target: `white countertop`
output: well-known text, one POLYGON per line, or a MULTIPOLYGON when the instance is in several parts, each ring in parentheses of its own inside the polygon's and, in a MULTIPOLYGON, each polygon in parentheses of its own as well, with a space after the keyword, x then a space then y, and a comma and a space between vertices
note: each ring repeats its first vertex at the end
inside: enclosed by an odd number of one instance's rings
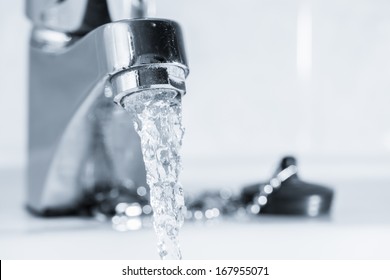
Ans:
MULTIPOLYGON (((334 202, 332 214, 329 218, 313 219, 264 216, 249 222, 220 221, 210 225, 191 223, 186 223, 181 232, 181 245, 184 259, 390 259, 390 182, 377 182, 368 180, 364 182, 336 182, 336 198, 334 202)), ((1 170, 0 175, 0 259, 157 259, 154 232, 150 229, 128 232, 118 232, 113 230, 108 223, 103 223, 90 219, 70 217, 62 218, 41 218, 32 216, 24 209, 24 179, 22 170, 1 170)))

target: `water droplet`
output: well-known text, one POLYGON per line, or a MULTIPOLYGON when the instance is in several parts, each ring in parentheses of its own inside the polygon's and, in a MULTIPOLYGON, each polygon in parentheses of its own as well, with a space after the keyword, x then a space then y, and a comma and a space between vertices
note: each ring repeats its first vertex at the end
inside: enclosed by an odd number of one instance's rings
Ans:
POLYGON ((253 204, 252 206, 251 204, 250 211, 252 214, 258 214, 260 211, 260 206, 257 204, 253 204))
POLYGON ((152 213, 152 207, 150 205, 147 205, 143 206, 143 213, 147 215, 151 213, 152 213))
POLYGON ((267 202, 267 197, 263 196, 259 196, 257 200, 258 204, 262 206, 266 204, 267 202))
POLYGON ((142 226, 142 222, 140 218, 131 218, 133 219, 129 219, 126 223, 127 229, 130 230, 137 230, 141 228, 142 226))
POLYGON ((128 204, 126 203, 120 203, 116 205, 115 210, 117 214, 121 214, 125 212, 125 211, 128 206, 128 204))
POLYGON ((198 210, 194 212, 194 217, 195 219, 200 220, 203 218, 203 213, 199 210, 198 210))
POLYGON ((137 188, 137 194, 140 196, 145 196, 147 193, 147 191, 145 187, 143 186, 141 186, 137 188))
POLYGON ((271 194, 273 190, 273 187, 270 185, 268 184, 264 186, 264 192, 267 194, 271 194))
POLYGON ((132 203, 126 208, 125 213, 128 217, 133 217, 140 216, 142 213, 142 209, 140 205, 141 204, 136 203, 132 203))

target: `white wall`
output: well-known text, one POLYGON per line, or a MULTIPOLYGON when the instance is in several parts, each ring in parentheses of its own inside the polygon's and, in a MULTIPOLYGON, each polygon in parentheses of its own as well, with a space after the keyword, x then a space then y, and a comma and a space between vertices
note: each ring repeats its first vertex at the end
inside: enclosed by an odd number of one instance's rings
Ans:
MULTIPOLYGON (((383 0, 320 0, 316 1, 302 0, 191 0, 159 0, 158 5, 158 16, 174 19, 181 23, 184 30, 191 70, 188 82, 188 93, 184 101, 184 116, 187 129, 184 146, 184 161, 190 161, 214 168, 217 162, 252 165, 254 171, 259 166, 272 166, 281 155, 289 152, 299 156, 307 173, 313 172, 323 177, 338 174, 390 177, 390 94, 390 2, 383 0)), ((26 132, 26 76, 27 46, 29 23, 23 18, 23 0, 6 1, 0 0, 0 79, 2 89, 0 95, 0 166, 23 165, 25 160, 26 132)), ((247 175, 255 176, 251 168, 247 175)))

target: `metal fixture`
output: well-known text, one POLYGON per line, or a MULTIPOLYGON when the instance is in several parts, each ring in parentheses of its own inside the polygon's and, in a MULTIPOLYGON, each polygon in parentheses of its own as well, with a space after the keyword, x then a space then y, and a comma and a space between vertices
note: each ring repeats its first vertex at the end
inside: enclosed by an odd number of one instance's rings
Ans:
MULTIPOLYGON (((150 1, 84 0, 27 0, 27 14, 33 24, 30 43, 29 98, 29 158, 27 203, 31 210, 42 215, 51 215, 77 213, 86 205, 91 205, 91 193, 94 201, 105 202, 107 196, 119 203, 126 197, 134 197, 137 187, 146 185, 144 167, 138 136, 131 125, 130 116, 112 101, 119 103, 124 96, 149 88, 174 89, 181 95, 185 93, 185 79, 188 74, 188 69, 180 26, 173 21, 160 19, 123 19, 123 17, 137 17, 146 15, 150 7, 150 1), (130 11, 126 13, 119 12, 126 3, 132 3, 130 11), (116 18, 122 20, 113 22, 116 18)), ((102 211, 111 211, 107 205, 102 211)))
POLYGON ((155 14, 155 0, 26 0, 26 13, 28 17, 33 23, 35 27, 49 29, 72 34, 85 34, 104 24, 125 19, 129 19, 147 17, 153 17, 155 14))

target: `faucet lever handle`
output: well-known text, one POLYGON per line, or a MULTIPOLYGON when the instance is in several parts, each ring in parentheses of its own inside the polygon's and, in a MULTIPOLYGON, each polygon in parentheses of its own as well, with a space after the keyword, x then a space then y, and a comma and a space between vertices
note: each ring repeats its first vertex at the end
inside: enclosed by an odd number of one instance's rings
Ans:
POLYGON ((107 0, 107 3, 111 19, 114 21, 125 19, 135 18, 152 17, 156 15, 156 5, 155 0, 120 0, 122 1, 114 0, 107 0))
POLYGON ((125 19, 137 18, 150 16, 154 16, 155 12, 155 0, 26 0, 26 13, 29 19, 33 22, 36 27, 40 27, 62 32, 82 35, 87 33, 99 26, 110 22, 125 19))

